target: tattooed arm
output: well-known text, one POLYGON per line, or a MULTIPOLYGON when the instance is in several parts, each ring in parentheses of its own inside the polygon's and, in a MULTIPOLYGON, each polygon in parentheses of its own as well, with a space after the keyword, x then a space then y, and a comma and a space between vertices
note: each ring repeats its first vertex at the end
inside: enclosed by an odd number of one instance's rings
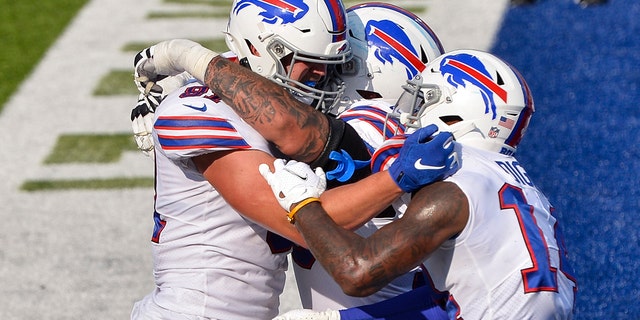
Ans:
POLYGON ((363 238, 356 234, 338 227, 324 211, 319 203, 311 203, 299 210, 295 217, 295 225, 302 234, 308 246, 316 258, 338 283, 346 294, 357 296, 366 296, 376 292, 398 276, 408 272, 423 261, 444 242, 462 231, 467 222, 469 211, 467 198, 455 184, 448 182, 436 182, 423 188, 415 194, 403 217, 388 224, 368 238, 363 238))
POLYGON ((320 112, 299 101, 283 88, 274 82, 257 74, 250 70, 219 56, 210 61, 205 74, 205 84, 267 140, 271 142, 283 153, 299 161, 306 162, 311 162, 317 158, 323 150, 329 134, 329 126, 327 118, 320 112))
POLYGON ((328 119, 320 112, 297 100, 282 87, 272 81, 220 56, 216 53, 191 40, 181 39, 174 39, 161 42, 138 53, 134 60, 136 82, 143 91, 147 88, 152 88, 158 81, 166 76, 175 76, 185 71, 206 84, 266 139, 276 145, 281 152, 297 160, 308 162, 314 161, 321 155, 330 134, 328 119))

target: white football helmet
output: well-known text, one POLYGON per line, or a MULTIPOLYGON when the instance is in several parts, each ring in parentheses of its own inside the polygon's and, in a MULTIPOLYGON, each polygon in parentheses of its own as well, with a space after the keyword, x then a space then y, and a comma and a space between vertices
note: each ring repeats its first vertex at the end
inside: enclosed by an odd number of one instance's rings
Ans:
POLYGON ((282 61, 290 61, 291 67, 297 60, 328 65, 345 63, 351 56, 346 33, 346 13, 341 0, 282 0, 276 1, 254 0, 234 0, 226 32, 226 42, 230 50, 237 54, 241 64, 247 66, 255 72, 277 82, 319 109, 328 108, 339 98, 343 90, 341 86, 330 92, 315 83, 305 83, 290 78, 291 68, 285 68, 282 61))
MULTIPOLYGON (((420 18, 414 14, 400 7, 391 4, 376 2, 357 4, 347 9, 347 16, 349 32, 349 40, 353 56, 351 60, 337 67, 340 79, 346 84, 346 89, 341 99, 339 108, 346 108, 353 103, 362 99, 376 99, 380 98, 393 104, 403 92, 401 86, 424 70, 424 65, 444 53, 443 47, 439 39, 429 26, 420 18)), ((339 110, 331 113, 338 113, 343 110, 339 110)))
POLYGON ((532 95, 526 82, 517 70, 501 59, 489 53, 475 50, 456 50, 440 56, 426 65, 426 69, 403 87, 405 91, 398 101, 394 114, 408 127, 417 128, 432 124, 437 124, 440 130, 452 132, 456 140, 462 143, 468 143, 476 147, 509 155, 514 154, 528 126, 531 117, 535 110, 532 95))

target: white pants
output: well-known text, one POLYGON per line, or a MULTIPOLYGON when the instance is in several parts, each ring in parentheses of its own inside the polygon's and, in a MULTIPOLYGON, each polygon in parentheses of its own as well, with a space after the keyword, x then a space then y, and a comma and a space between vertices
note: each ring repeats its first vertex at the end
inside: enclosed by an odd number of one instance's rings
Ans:
POLYGON ((213 320, 202 317, 175 312, 161 307, 156 304, 153 298, 153 292, 134 304, 131 314, 131 320, 213 320))

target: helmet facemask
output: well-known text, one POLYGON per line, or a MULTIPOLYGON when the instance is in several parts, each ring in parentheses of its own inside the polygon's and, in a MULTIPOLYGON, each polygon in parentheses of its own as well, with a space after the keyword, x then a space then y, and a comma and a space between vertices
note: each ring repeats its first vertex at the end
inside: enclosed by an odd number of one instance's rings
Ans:
POLYGON ((276 2, 260 2, 241 0, 235 0, 227 26, 226 41, 230 50, 236 54, 242 64, 259 74, 274 81, 284 87, 305 102, 311 102, 313 106, 324 111, 331 107, 343 92, 343 87, 327 90, 321 83, 328 79, 315 79, 311 82, 296 77, 292 67, 301 62, 330 66, 345 63, 351 57, 351 50, 346 37, 346 13, 341 2, 329 2, 317 0, 305 0, 294 3, 276 2))
POLYGON ((295 96, 306 103, 324 112, 328 112, 339 100, 345 89, 344 84, 340 78, 332 78, 338 74, 332 71, 336 65, 341 65, 347 62, 351 56, 349 48, 338 55, 318 55, 298 50, 281 39, 274 39, 267 47, 268 54, 276 61, 276 71, 271 78, 279 84, 287 89, 295 96), (316 81, 302 81, 293 74, 295 65, 300 62, 325 66, 325 75, 316 81))
POLYGON ((407 132, 411 132, 417 129, 430 124, 431 123, 422 123, 421 115, 443 102, 442 97, 442 92, 441 87, 435 84, 423 83, 423 79, 421 75, 417 75, 402 86, 403 92, 394 106, 392 112, 388 114, 388 117, 395 118, 399 120, 401 124, 407 128, 407 132))

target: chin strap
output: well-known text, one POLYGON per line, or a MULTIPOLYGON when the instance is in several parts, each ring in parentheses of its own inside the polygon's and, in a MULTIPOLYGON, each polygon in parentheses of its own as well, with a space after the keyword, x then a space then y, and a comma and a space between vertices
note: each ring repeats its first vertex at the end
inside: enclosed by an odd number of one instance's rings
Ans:
POLYGON ((474 132, 477 134, 479 134, 478 130, 474 123, 470 122, 466 123, 462 123, 450 125, 449 127, 451 130, 452 135, 453 135, 455 140, 459 140, 460 139, 464 136, 470 133, 474 132))

